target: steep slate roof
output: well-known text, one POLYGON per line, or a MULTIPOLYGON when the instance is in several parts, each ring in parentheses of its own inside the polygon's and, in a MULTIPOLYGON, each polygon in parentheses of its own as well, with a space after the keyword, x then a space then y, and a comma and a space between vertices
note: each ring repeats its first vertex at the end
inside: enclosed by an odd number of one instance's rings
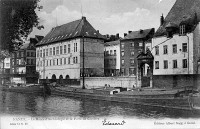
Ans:
POLYGON ((37 46, 41 45, 45 45, 48 44, 65 40, 75 38, 84 36, 85 37, 93 38, 104 39, 102 35, 96 30, 92 27, 92 26, 86 19, 86 17, 82 17, 82 19, 81 19, 64 24, 60 26, 58 26, 52 29, 37 45, 37 46))
POLYGON ((154 33, 154 28, 150 28, 152 29, 148 29, 136 31, 132 31, 131 33, 124 37, 125 38, 121 40, 124 41, 122 40, 135 39, 139 39, 146 38, 150 33, 154 33))
POLYGON ((166 35, 166 32, 165 27, 170 24, 173 24, 177 26, 177 27, 181 24, 185 22, 187 24, 193 25, 194 27, 194 23, 198 21, 199 23, 200 19, 200 0, 177 0, 166 17, 164 21, 163 25, 160 26, 156 32, 154 36, 159 36, 166 35))
POLYGON ((120 40, 115 40, 117 41, 113 41, 107 42, 103 45, 105 46, 112 46, 120 44, 120 40))

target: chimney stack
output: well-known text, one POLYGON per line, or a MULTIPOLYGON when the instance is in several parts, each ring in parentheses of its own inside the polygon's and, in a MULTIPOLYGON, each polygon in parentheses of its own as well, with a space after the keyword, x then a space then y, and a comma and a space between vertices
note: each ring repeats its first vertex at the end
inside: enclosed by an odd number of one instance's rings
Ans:
POLYGON ((127 33, 124 33, 124 37, 128 36, 127 35, 127 33))
POLYGON ((82 20, 85 21, 86 21, 86 17, 84 16, 82 16, 82 20))
POLYGON ((128 31, 128 35, 129 34, 133 31, 128 31))
POLYGON ((99 30, 96 30, 98 34, 99 34, 99 30))
POLYGON ((160 18, 160 26, 162 26, 164 22, 164 17, 162 13, 162 16, 160 18))

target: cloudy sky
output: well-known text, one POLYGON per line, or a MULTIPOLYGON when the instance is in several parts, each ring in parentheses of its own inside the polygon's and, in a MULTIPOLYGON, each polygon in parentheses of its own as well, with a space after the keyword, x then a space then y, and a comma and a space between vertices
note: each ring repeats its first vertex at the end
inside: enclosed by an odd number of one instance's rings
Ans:
POLYGON ((82 15, 85 16, 95 29, 99 30, 101 34, 113 34, 120 33, 120 36, 123 37, 123 33, 127 33, 129 30, 134 31, 141 29, 158 28, 160 23, 160 17, 162 14, 162 12, 165 17, 175 2, 177 0, 42 0, 39 4, 43 6, 42 10, 37 12, 40 19, 40 24, 44 25, 45 28, 43 30, 39 30, 35 29, 31 34, 31 37, 34 37, 34 35, 41 35, 45 36, 50 30, 53 27, 67 23, 81 18, 82 15))

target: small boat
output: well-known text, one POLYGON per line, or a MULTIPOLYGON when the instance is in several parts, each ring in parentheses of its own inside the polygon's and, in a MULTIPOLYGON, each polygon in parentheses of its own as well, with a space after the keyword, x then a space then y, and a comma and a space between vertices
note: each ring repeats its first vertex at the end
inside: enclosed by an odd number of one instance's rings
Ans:
POLYGON ((122 88, 116 87, 118 88, 112 87, 108 87, 92 89, 85 89, 69 87, 51 87, 51 94, 54 95, 71 97, 80 98, 90 99, 108 101, 119 102, 126 103, 143 105, 152 106, 162 107, 166 108, 170 108, 186 110, 199 110, 200 104, 200 97, 195 96, 195 94, 200 93, 196 90, 186 89, 174 89, 170 90, 160 89, 138 89, 126 90, 126 91, 122 88))

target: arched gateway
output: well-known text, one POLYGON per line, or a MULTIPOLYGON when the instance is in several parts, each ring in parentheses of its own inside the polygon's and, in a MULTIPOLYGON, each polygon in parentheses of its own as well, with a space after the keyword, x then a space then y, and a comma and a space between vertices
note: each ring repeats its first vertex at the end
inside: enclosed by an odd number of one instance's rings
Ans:
POLYGON ((153 85, 153 62, 154 58, 150 50, 148 49, 147 48, 146 53, 142 52, 137 56, 138 63, 137 66, 138 67, 137 70, 137 87, 152 87, 153 85), (145 70, 145 64, 148 64, 149 68, 148 66, 147 72, 147 76, 144 76, 145 70))

